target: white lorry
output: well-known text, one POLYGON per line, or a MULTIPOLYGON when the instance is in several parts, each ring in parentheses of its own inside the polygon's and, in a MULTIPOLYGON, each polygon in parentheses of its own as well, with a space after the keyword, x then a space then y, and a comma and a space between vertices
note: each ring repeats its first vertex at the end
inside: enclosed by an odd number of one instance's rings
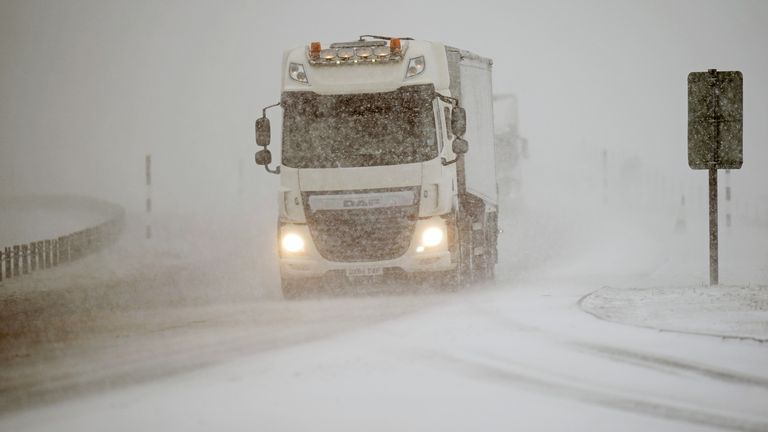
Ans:
POLYGON ((460 287, 472 281, 493 278, 497 258, 498 212, 491 76, 492 60, 436 42, 366 35, 353 42, 334 43, 325 46, 318 42, 284 52, 281 102, 263 109, 263 116, 256 120, 256 144, 264 148, 256 153, 256 163, 280 176, 278 242, 283 295, 287 298, 298 297, 324 281, 385 279, 428 280, 445 287, 460 287), (265 112, 276 105, 282 108, 281 166, 271 169, 270 124, 265 112))

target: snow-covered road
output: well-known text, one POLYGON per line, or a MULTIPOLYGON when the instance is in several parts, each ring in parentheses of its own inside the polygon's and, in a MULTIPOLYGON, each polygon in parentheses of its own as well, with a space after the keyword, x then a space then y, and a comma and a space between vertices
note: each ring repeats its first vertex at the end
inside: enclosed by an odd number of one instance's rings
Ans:
POLYGON ((312 300, 287 304, 269 301, 232 308, 201 308, 172 312, 183 321, 176 326, 90 340, 63 354, 65 361, 41 366, 39 388, 72 397, 56 404, 6 415, 0 421, 2 430, 306 430, 312 428, 323 430, 507 430, 514 427, 535 430, 708 430, 707 425, 730 430, 759 431, 768 429, 768 355, 763 345, 670 333, 662 333, 600 321, 578 310, 576 303, 581 293, 571 287, 529 285, 512 290, 490 286, 456 295, 430 295, 312 300))

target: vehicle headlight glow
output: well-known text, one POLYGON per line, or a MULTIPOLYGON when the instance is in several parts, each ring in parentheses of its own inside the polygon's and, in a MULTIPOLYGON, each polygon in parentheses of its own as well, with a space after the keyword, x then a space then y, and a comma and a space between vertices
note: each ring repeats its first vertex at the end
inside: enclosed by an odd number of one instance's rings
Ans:
POLYGON ((416 76, 424 72, 425 66, 425 59, 423 55, 418 57, 412 58, 409 61, 408 66, 406 72, 406 78, 410 78, 416 76))
POLYGON ((295 81, 304 83, 308 83, 308 81, 303 64, 294 63, 290 63, 288 72, 291 79, 295 81))
POLYGON ((305 246, 303 238, 299 235, 295 233, 287 233, 283 235, 281 243, 282 247, 285 252, 294 253, 303 251, 305 246))
POLYGON ((439 227, 430 227, 423 231, 421 241, 422 239, 422 245, 426 247, 433 247, 438 245, 442 242, 444 235, 443 230, 439 227))

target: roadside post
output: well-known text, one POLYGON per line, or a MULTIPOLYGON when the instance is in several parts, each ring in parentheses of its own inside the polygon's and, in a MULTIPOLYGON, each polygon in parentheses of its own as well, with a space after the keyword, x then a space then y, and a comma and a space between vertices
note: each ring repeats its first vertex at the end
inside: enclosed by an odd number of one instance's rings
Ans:
POLYGON ((688 76, 688 159, 689 167, 693 169, 707 169, 709 173, 709 213, 710 285, 719 285, 718 244, 718 202, 717 169, 740 169, 743 163, 743 77, 741 71, 719 71, 711 69, 706 72, 691 72, 688 76))
POLYGON ((732 199, 731 195, 730 176, 730 170, 726 168, 725 173, 726 183, 725 187, 726 215, 726 227, 730 228, 732 224, 731 203, 732 199))
POLYGON ((145 157, 145 177, 146 189, 145 210, 147 218, 145 229, 145 238, 150 240, 152 236, 151 217, 152 206, 151 193, 151 155, 147 154, 145 157))

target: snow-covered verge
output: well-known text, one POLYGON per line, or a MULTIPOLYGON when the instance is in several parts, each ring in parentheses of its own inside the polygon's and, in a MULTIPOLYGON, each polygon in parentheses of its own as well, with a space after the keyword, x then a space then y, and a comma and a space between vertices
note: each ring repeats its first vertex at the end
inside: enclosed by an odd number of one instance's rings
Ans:
POLYGON ((583 310, 605 320, 657 329, 723 337, 753 339, 762 342, 768 341, 768 286, 722 286, 631 288, 604 287, 584 297, 580 303, 583 310))

